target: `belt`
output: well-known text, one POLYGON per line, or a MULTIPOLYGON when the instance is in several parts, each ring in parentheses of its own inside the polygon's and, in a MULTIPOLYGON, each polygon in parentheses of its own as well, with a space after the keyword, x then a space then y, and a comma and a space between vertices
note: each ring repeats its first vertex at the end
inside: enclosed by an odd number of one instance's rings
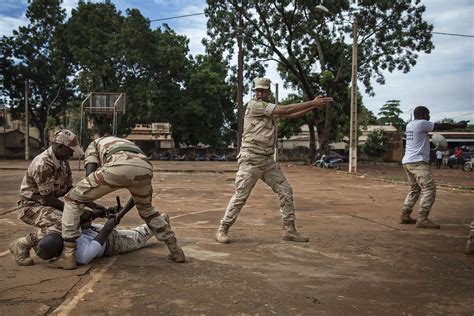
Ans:
POLYGON ((105 155, 104 161, 106 161, 111 156, 116 153, 122 151, 131 152, 140 154, 145 155, 141 149, 137 147, 131 146, 117 146, 119 147, 115 147, 109 150, 105 155))

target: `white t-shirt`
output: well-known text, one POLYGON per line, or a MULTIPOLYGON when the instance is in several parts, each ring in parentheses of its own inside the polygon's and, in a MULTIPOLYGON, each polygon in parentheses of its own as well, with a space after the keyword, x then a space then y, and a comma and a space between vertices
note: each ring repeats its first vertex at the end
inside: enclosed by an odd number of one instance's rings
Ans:
MULTIPOLYGON (((98 234, 97 232, 90 228, 82 230, 80 237, 76 239, 77 248, 76 249, 76 261, 78 264, 85 265, 89 263, 96 257, 100 257, 105 253, 106 242, 104 245, 100 245, 100 243, 94 240, 98 234)), ((100 230, 102 225, 97 225, 100 230)))
POLYGON ((436 150, 436 158, 438 159, 442 159, 443 155, 443 153, 442 152, 438 150, 437 152, 436 150))
POLYGON ((425 162, 429 163, 430 159, 430 143, 428 135, 428 131, 429 132, 433 131, 434 123, 426 120, 413 120, 407 124, 406 129, 406 145, 405 154, 402 160, 402 164, 412 163, 419 162, 425 162))

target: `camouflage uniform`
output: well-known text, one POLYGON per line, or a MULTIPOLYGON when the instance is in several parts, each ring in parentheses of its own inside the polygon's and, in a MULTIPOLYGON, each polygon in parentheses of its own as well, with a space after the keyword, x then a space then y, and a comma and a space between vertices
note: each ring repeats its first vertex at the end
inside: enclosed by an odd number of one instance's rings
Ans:
POLYGON ((238 156, 238 161, 239 169, 236 175, 235 184, 235 192, 228 205, 221 223, 230 226, 235 222, 241 210, 255 185, 260 178, 263 181, 277 194, 280 201, 280 212, 283 220, 295 220, 295 212, 293 204, 293 194, 292 189, 284 174, 274 160, 274 149, 276 138, 276 131, 274 119, 272 117, 272 113, 276 105, 259 100, 252 100, 248 103, 245 115, 241 150, 238 156))
POLYGON ((65 240, 73 240, 80 236, 79 224, 81 215, 87 203, 95 200, 118 189, 125 188, 129 190, 134 200, 140 216, 148 225, 158 240, 167 241, 175 236, 164 215, 160 215, 152 205, 152 195, 153 191, 151 183, 153 172, 152 166, 140 149, 133 143, 127 140, 111 136, 106 136, 93 141, 86 150, 85 164, 94 163, 98 165, 98 169, 79 182, 65 197, 65 205, 62 220, 62 235, 65 240))
MULTIPOLYGON (((30 249, 33 248, 36 252, 39 241, 45 236, 50 233, 61 234, 61 224, 62 210, 47 205, 46 196, 53 194, 57 198, 64 196, 72 186, 72 176, 69 164, 66 160, 60 160, 56 157, 52 146, 33 159, 22 181, 20 191, 20 199, 18 202, 18 216, 24 223, 40 228, 34 232, 30 233, 25 237, 22 237, 12 242, 9 247, 10 251, 19 265, 31 265, 35 263, 29 256, 30 249)), ((77 152, 82 153, 75 134, 68 130, 63 129, 56 132, 54 135, 53 143, 64 145, 77 152)))
POLYGON ((49 233, 54 233, 61 234, 61 223, 62 211, 53 207, 44 205, 44 196, 53 193, 57 197, 64 196, 72 186, 72 176, 70 167, 68 161, 59 161, 55 156, 51 146, 33 159, 21 183, 18 213, 18 218, 27 224, 38 227, 40 229, 30 233, 30 237, 33 243, 35 250, 39 240, 49 233))

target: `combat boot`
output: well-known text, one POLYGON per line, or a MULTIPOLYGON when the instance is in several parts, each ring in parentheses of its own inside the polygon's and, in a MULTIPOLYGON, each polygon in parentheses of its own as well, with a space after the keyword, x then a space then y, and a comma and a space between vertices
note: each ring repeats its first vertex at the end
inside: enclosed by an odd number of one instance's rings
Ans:
POLYGON ((402 213, 401 217, 400 224, 415 224, 416 222, 417 221, 410 216, 411 212, 412 211, 405 211, 405 209, 402 213))
POLYGON ((423 211, 425 212, 420 212, 420 214, 416 222, 416 228, 436 229, 440 229, 440 225, 433 223, 428 217, 429 212, 423 211))
POLYGON ((21 266, 29 266, 34 265, 34 261, 30 256, 30 250, 33 245, 30 235, 25 236, 27 237, 22 237, 10 243, 9 248, 10 252, 14 257, 17 264, 21 266))
POLYGON ((49 267, 54 268, 60 269, 71 270, 76 269, 77 265, 75 256, 76 248, 76 242, 68 242, 64 241, 63 244, 63 249, 61 255, 57 258, 53 260, 51 260, 48 264, 49 267))
POLYGON ((185 261, 185 255, 181 247, 179 247, 177 243, 177 239, 174 237, 167 239, 166 242, 167 246, 170 252, 168 256, 169 259, 175 262, 180 263, 185 261))
POLYGON ((471 230, 469 234, 468 240, 466 245, 465 252, 466 255, 474 255, 474 230, 471 230))
POLYGON ((309 240, 310 239, 302 235, 296 230, 294 221, 284 221, 283 228, 285 229, 285 233, 283 237, 283 239, 287 241, 302 242, 308 242, 309 240))
POLYGON ((225 244, 230 243, 230 238, 228 237, 228 233, 230 226, 229 226, 225 224, 220 224, 216 234, 216 240, 217 242, 225 244))

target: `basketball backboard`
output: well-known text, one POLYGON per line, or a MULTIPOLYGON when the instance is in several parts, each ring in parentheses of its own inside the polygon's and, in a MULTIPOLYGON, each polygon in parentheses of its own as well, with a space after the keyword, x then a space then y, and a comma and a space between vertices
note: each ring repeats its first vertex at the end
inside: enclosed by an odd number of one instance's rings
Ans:
POLYGON ((91 92, 88 96, 82 103, 83 109, 85 112, 96 113, 116 113, 125 114, 125 93, 95 92, 91 92))

